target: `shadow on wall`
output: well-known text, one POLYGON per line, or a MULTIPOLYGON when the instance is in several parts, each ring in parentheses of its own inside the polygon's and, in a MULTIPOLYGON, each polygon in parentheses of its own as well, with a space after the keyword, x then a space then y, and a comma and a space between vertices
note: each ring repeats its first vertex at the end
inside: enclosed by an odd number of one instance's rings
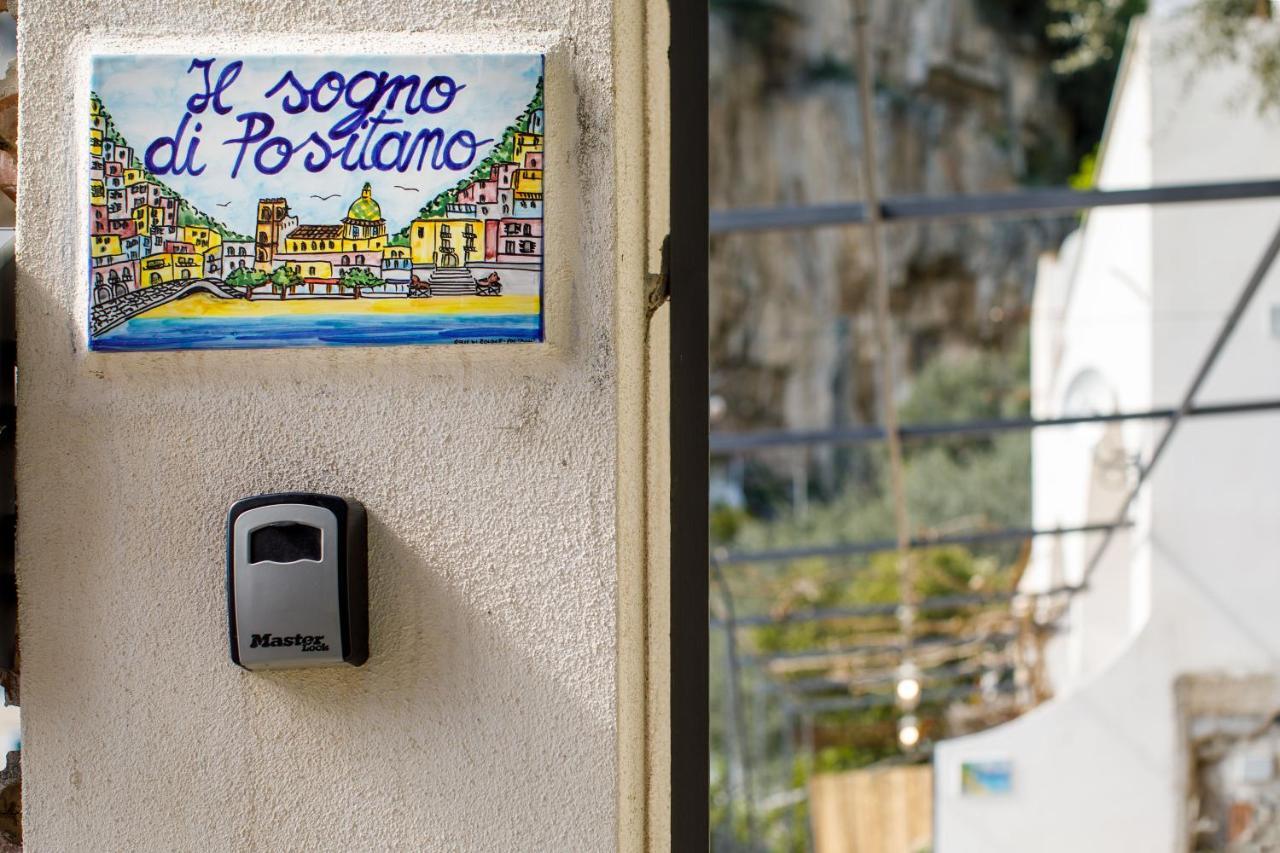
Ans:
MULTIPOLYGON (((593 708, 589 697, 613 698, 613 666, 584 673, 570 658, 582 656, 582 611, 567 601, 553 612, 536 612, 521 598, 519 587, 538 579, 502 579, 495 568, 487 577, 466 576, 430 562, 378 518, 376 504, 370 507, 370 658, 365 667, 242 673, 249 694, 246 753, 268 758, 245 762, 241 784, 256 813, 274 815, 270 823, 246 828, 243 844, 271 848, 282 839, 315 849, 337 843, 351 850, 413 836, 431 847, 482 849, 603 849, 613 844, 614 787, 614 755, 613 708, 606 703, 593 708), (340 799, 318 822, 315 812, 298 809, 297 776, 278 771, 282 764, 305 772, 311 785, 331 788, 340 799), (515 635, 532 630, 548 642, 521 644, 515 635), (574 681, 585 677, 604 689, 574 690, 574 681), (547 820, 547 809, 563 809, 561 820, 547 820), (479 586, 487 589, 481 597, 466 594, 479 586)), ((496 539, 472 544, 481 552, 500 547, 496 539)))

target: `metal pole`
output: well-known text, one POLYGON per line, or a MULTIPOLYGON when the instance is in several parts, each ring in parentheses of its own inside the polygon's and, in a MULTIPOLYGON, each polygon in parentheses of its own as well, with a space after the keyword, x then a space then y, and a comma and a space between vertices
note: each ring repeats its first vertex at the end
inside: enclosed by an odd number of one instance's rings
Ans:
MULTIPOLYGON (((943 220, 1041 215, 1069 215, 1081 210, 1115 206, 1194 203, 1264 199, 1280 196, 1280 180, 1266 180, 1186 185, 1171 185, 1119 190, 1079 190, 1056 188, 998 193, 888 198, 881 201, 879 216, 885 222, 943 220)), ((713 211, 710 215, 710 229, 713 234, 754 231, 866 225, 870 218, 867 204, 853 202, 816 205, 743 208, 713 211)))
MULTIPOLYGON (((768 790, 770 785, 769 772, 769 765, 766 757, 768 752, 767 729, 767 708, 768 694, 762 682, 762 674, 757 672, 752 698, 751 728, 753 749, 751 754, 753 761, 755 757, 761 758, 760 773, 754 779, 760 783, 760 789, 768 790)), ((752 804, 753 810, 756 806, 754 799, 752 804)))
MULTIPOLYGON (((766 665, 776 661, 806 659, 824 659, 838 657, 848 657, 853 655, 895 651, 898 647, 890 645, 862 645, 834 648, 801 650, 754 655, 745 658, 758 665, 766 665)), ((1015 641, 1019 636, 1015 633, 992 633, 955 637, 919 639, 916 644, 917 648, 957 647, 973 644, 983 644, 987 646, 999 646, 1015 641)))
MULTIPOLYGON (((710 619, 710 626, 714 628, 730 627, 734 628, 770 626, 806 623, 862 617, 892 615, 898 605, 889 603, 835 608, 825 608, 775 616, 764 614, 737 616, 731 619, 710 619)), ((916 604, 921 611, 987 604, 1005 603, 1021 595, 1031 598, 1038 597, 1049 597, 1071 591, 1074 587, 1056 587, 1045 591, 1036 593, 1001 592, 982 594, 961 594, 920 599, 916 604)))
POLYGON ((5 693, 6 704, 16 704, 20 701, 17 670, 19 665, 18 656, 17 590, 15 572, 16 494, 15 471, 16 449, 15 439, 16 419, 16 263, 14 257, 14 235, 11 229, 0 233, 0 681, 5 693))
MULTIPOLYGON (((1178 412, 1173 407, 1133 412, 1041 418, 1013 418, 927 424, 907 424, 899 426, 899 434, 904 441, 955 436, 984 435, 1041 428, 1143 420, 1171 419, 1178 412)), ((885 430, 880 424, 840 429, 805 431, 764 431, 749 433, 713 433, 710 438, 710 452, 715 455, 739 455, 747 451, 797 445, 859 444, 885 439, 885 430)), ((1260 413, 1280 410, 1280 398, 1193 406, 1183 417, 1201 417, 1260 413)))
POLYGON ((727 683, 726 690, 730 752, 729 784, 731 803, 737 798, 735 787, 741 795, 744 806, 744 816, 749 838, 754 842, 756 838, 754 814, 754 787, 752 778, 751 759, 748 753, 747 739, 741 706, 741 694, 739 678, 739 663, 736 646, 735 608, 732 593, 717 560, 713 557, 710 563, 713 577, 718 587, 725 610, 724 628, 726 644, 727 683))
MULTIPOLYGON (((782 704, 783 724, 782 728, 783 736, 783 761, 785 777, 785 789, 793 788, 796 773, 795 756, 796 719, 793 704, 784 698, 782 704)), ((790 827, 789 838, 794 839, 799 832, 798 817, 801 799, 790 807, 790 827)))
MULTIPOLYGON (((1027 528, 1003 528, 977 531, 969 533, 913 537, 910 541, 910 548, 919 549, 944 546, 1019 540, 1040 537, 1102 532, 1112 529, 1132 526, 1128 520, 1122 521, 1043 529, 1027 528)), ((796 559, 818 557, 835 558, 893 551, 897 548, 897 541, 888 539, 820 546, 812 546, 743 552, 726 552, 717 558, 722 565, 789 561, 796 559)))
MULTIPOLYGON (((1277 229, 1224 320, 1208 351, 1200 362, 1195 374, 1180 403, 1159 439, 1149 461, 1139 469, 1137 481, 1128 493, 1115 517, 1117 522, 1125 519, 1140 490, 1163 455, 1181 422, 1194 407, 1194 401, 1244 313, 1261 286, 1280 251, 1280 228, 1277 229)), ((1086 588, 1113 538, 1114 527, 1105 531, 1102 539, 1086 567, 1077 589, 1086 588)))
MULTIPOLYGON (((895 704, 895 696, 880 694, 872 694, 854 697, 836 697, 804 701, 798 705, 799 711, 812 721, 817 714, 888 706, 895 704)), ((981 692, 981 688, 974 686, 926 691, 921 698, 927 702, 952 701, 966 698, 981 692)), ((1015 688, 1010 685, 997 686, 996 692, 1002 694, 1012 693, 1015 688)))
POLYGON ((804 793, 804 801, 807 806, 807 818, 805 822, 806 837, 809 851, 814 849, 813 814, 811 795, 812 788, 810 784, 815 772, 816 764, 815 714, 805 711, 802 715, 802 720, 806 765, 804 793))
POLYGON ((670 112, 669 149, 670 414, 670 502, 669 506, 670 652, 670 745, 669 768, 671 848, 677 850, 706 850, 709 836, 709 639, 707 622, 709 589, 706 570, 708 547, 708 285, 709 123, 708 0, 670 1, 668 60, 670 112))
MULTIPOLYGON (((855 689, 893 683, 897 680, 896 670, 874 669, 868 674, 841 679, 819 677, 771 680, 770 690, 796 696, 841 692, 853 697, 868 695, 871 691, 863 690, 854 694, 855 689)), ((921 670, 921 679, 925 682, 940 682, 979 674, 982 667, 980 663, 970 660, 966 662, 939 665, 921 670)), ((1013 662, 1005 660, 1000 662, 996 669, 1006 671, 1015 667, 1013 662)))

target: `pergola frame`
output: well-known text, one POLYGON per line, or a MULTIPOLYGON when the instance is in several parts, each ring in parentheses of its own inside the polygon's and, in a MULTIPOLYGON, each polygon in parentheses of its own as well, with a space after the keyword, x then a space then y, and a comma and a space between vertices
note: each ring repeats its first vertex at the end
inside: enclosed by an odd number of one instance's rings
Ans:
MULTIPOLYGON (((1233 201, 1280 198, 1280 179, 1120 190, 1073 190, 1065 188, 963 196, 885 198, 873 212, 861 203, 708 211, 708 4, 670 0, 670 238, 669 271, 671 299, 670 400, 671 456, 670 547, 671 849, 706 851, 709 836, 708 785, 709 680, 708 463, 711 453, 735 455, 776 447, 852 444, 886 439, 885 429, 875 425, 842 430, 709 435, 707 419, 708 381, 708 238, 709 234, 890 224, 897 222, 1075 213, 1097 207, 1233 201)), ((1163 419, 1167 424, 1156 447, 1162 451, 1184 417, 1238 416, 1279 410, 1280 399, 1198 406, 1193 398, 1275 259, 1279 235, 1258 263, 1176 409, 1048 419, 1023 419, 903 426, 895 432, 901 440, 976 435, 1096 422, 1163 419)), ((911 547, 1099 531, 1108 542, 1113 531, 1130 524, 1120 516, 1079 529, 1007 530, 912 540, 911 547)), ((895 548, 893 543, 869 542, 721 556, 721 563, 785 560, 797 556, 842 556, 895 548)), ((1158 452, 1140 468, 1140 487, 1162 455, 1158 452)), ((814 614, 810 618, 849 618, 846 613, 814 614)), ((811 714, 825 709, 811 703, 798 710, 811 714)), ((756 624, 756 617, 737 617, 737 625, 756 624)), ((732 633, 735 619, 718 622, 732 633)), ((1065 590, 1069 595, 1087 587, 1081 585, 1065 590)))

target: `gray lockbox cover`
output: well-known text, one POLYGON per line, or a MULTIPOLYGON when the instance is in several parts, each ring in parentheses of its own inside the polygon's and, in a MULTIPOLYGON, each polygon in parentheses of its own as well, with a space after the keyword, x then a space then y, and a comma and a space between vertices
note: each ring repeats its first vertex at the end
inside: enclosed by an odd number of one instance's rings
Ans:
MULTIPOLYGON (((350 618, 344 626, 344 608, 352 606, 342 543, 359 545, 360 579, 363 584, 363 510, 359 507, 360 541, 354 543, 343 527, 350 519, 315 501, 327 501, 344 508, 343 499, 326 496, 295 496, 308 502, 289 502, 289 494, 248 499, 233 506, 229 536, 229 585, 233 659, 247 669, 294 668, 364 662, 343 654, 344 628, 350 629, 350 618)), ((367 614, 357 613, 359 626, 367 625, 367 614)), ((362 645, 367 651, 367 634, 362 645)))

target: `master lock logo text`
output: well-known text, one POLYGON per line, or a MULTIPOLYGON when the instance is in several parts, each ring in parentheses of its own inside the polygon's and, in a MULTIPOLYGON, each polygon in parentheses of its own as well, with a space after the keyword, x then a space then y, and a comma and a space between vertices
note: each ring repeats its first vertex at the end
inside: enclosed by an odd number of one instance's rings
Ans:
POLYGON ((296 634, 292 636, 277 636, 270 633, 251 635, 250 648, 267 647, 287 647, 298 646, 302 652, 320 652, 329 651, 329 646, 324 641, 324 635, 313 636, 296 634))

